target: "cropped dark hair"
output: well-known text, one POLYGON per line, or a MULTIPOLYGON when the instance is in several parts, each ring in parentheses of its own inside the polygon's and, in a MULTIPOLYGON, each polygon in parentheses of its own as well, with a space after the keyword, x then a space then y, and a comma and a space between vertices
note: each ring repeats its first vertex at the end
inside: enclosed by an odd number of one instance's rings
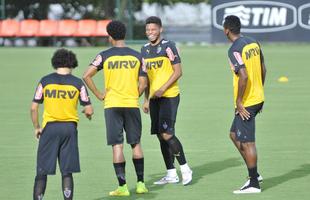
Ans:
POLYGON ((107 31, 109 35, 110 36, 115 40, 124 40, 125 38, 126 32, 126 28, 124 24, 125 23, 121 23, 123 22, 116 20, 114 20, 110 22, 107 26, 107 31))
POLYGON ((232 15, 228 15, 230 16, 225 17, 224 23, 223 25, 225 29, 229 29, 233 34, 238 34, 240 33, 241 25, 240 19, 236 16, 232 15))
POLYGON ((162 27, 162 23, 160 18, 156 16, 151 16, 147 18, 145 23, 146 25, 149 24, 153 23, 158 25, 158 26, 162 27))
POLYGON ((78 66, 78 62, 75 54, 71 51, 64 48, 62 48, 57 50, 56 50, 53 55, 52 60, 51 58, 52 65, 54 69, 67 67, 68 68, 75 68, 78 66))

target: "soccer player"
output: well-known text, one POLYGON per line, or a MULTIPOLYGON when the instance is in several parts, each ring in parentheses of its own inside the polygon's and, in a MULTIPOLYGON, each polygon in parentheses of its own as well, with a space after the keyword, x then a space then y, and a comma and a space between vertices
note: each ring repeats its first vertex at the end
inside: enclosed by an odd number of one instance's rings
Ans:
POLYGON ((40 81, 37 87, 31 107, 31 118, 35 131, 35 136, 39 141, 37 156, 37 167, 33 195, 33 200, 42 200, 45 192, 47 181, 47 175, 51 175, 55 174, 57 158, 62 176, 62 184, 63 196, 65 200, 73 200, 73 180, 72 173, 80 172, 79 158, 77 136, 77 129, 78 115, 77 106, 78 100, 84 108, 83 112, 89 120, 94 112, 85 86, 82 80, 72 75, 72 70, 77 67, 78 63, 75 54, 71 51, 64 49, 59 49, 54 54, 52 58, 52 64, 56 72, 43 77, 40 81), (39 104, 44 104, 42 129, 39 124, 38 115, 39 104))
POLYGON ((142 127, 138 100, 140 95, 142 94, 147 86, 147 76, 142 67, 142 58, 139 52, 125 46, 125 41, 126 27, 121 21, 113 21, 108 24, 107 29, 109 36, 109 40, 113 47, 107 50, 100 52, 93 61, 85 72, 83 78, 89 88, 100 101, 104 101, 104 108, 106 126, 107 140, 108 145, 112 145, 113 155, 113 163, 119 186, 116 190, 109 193, 110 196, 129 196, 130 194, 126 183, 125 174, 125 160, 123 152, 124 131, 125 131, 127 143, 131 145, 133 156, 132 160, 134 165, 137 177, 136 193, 141 194, 148 192, 144 182, 144 158, 140 142, 142 127), (99 70, 103 70, 105 85, 105 89, 103 93, 98 90, 92 79, 92 78, 99 70))
POLYGON ((264 84, 266 73, 263 54, 260 46, 258 42, 252 38, 246 37, 240 34, 241 25, 240 20, 238 17, 232 15, 226 17, 223 25, 224 27, 224 32, 228 39, 233 43, 229 49, 228 54, 233 75, 234 96, 235 110, 235 116, 230 131, 230 137, 236 147, 239 151, 247 166, 249 178, 244 185, 238 190, 234 191, 235 194, 252 193, 260 193, 261 189, 259 183, 262 179, 257 170, 257 156, 255 140, 255 117, 262 110, 264 101, 264 84))
POLYGON ((182 74, 181 64, 181 60, 174 42, 161 38, 161 34, 163 29, 161 19, 154 16, 152 16, 146 19, 146 35, 149 41, 149 42, 142 47, 141 51, 147 71, 149 82, 149 87, 146 93, 146 97, 143 106, 144 113, 150 112, 151 122, 151 134, 156 134, 159 140, 161 151, 167 169, 167 173, 163 178, 153 183, 159 185, 170 183, 178 183, 179 180, 176 169, 174 165, 174 157, 176 157, 181 169, 183 185, 188 185, 192 179, 192 171, 188 165, 186 159, 181 142, 178 139, 175 134, 175 124, 179 102, 180 100, 178 81, 182 74))

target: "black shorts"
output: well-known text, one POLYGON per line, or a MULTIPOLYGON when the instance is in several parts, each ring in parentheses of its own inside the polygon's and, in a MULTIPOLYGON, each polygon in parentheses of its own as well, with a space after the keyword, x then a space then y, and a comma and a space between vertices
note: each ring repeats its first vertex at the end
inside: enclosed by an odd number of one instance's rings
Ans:
POLYGON ((77 124, 74 122, 50 122, 46 124, 46 125, 39 140, 38 152, 37 153, 37 175, 50 175, 55 174, 56 168, 56 163, 58 158, 61 173, 64 174, 80 172, 80 167, 78 147, 77 130, 77 124))
POLYGON ((149 107, 150 111, 151 123, 151 134, 158 134, 165 133, 173 135, 175 134, 175 125, 177 114, 178 107, 180 99, 180 98, 179 94, 178 96, 169 98, 165 97, 150 99, 149 107))
POLYGON ((244 108, 250 113, 250 119, 248 120, 241 120, 243 119, 239 116, 241 115, 235 115, 230 131, 231 132, 235 133, 237 140, 241 142, 255 142, 255 118, 258 113, 262 108, 263 106, 263 101, 262 103, 247 107, 244 108))
POLYGON ((125 131, 126 135, 126 140, 128 144, 136 144, 140 143, 142 128, 141 120, 141 116, 139 108, 129 108, 115 107, 113 108, 106 108, 104 112, 105 112, 106 131, 107 135, 107 144, 110 145, 121 144, 124 142, 124 138, 123 134, 125 131))

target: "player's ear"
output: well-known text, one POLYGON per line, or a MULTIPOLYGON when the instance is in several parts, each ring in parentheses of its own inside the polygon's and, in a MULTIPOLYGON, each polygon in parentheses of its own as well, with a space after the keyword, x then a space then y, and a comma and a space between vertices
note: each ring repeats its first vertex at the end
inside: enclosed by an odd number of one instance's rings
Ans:
POLYGON ((109 43, 113 44, 111 43, 113 43, 113 39, 110 35, 108 38, 109 43))
POLYGON ((163 31, 163 27, 160 27, 160 33, 164 32, 163 31))

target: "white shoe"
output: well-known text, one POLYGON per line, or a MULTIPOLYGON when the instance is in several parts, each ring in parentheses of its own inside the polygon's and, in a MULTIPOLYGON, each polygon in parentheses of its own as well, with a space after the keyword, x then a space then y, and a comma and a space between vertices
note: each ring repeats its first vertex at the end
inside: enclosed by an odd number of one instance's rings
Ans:
POLYGON ((184 186, 189 184, 192 180, 192 172, 193 174, 192 170, 190 170, 181 172, 182 174, 182 183, 184 186))
MULTIPOLYGON (((246 182, 240 189, 241 190, 246 187, 250 184, 250 180, 248 177, 248 180, 246 182)), ((263 182, 263 178, 260 174, 257 178, 259 183, 262 183, 263 182)))
POLYGON ((261 189, 260 188, 252 187, 247 187, 237 190, 233 191, 234 194, 248 194, 257 193, 261 193, 261 189))
POLYGON ((179 177, 177 175, 172 177, 173 176, 169 176, 167 175, 165 176, 159 180, 154 182, 155 185, 162 185, 170 183, 178 183, 179 181, 179 177))

